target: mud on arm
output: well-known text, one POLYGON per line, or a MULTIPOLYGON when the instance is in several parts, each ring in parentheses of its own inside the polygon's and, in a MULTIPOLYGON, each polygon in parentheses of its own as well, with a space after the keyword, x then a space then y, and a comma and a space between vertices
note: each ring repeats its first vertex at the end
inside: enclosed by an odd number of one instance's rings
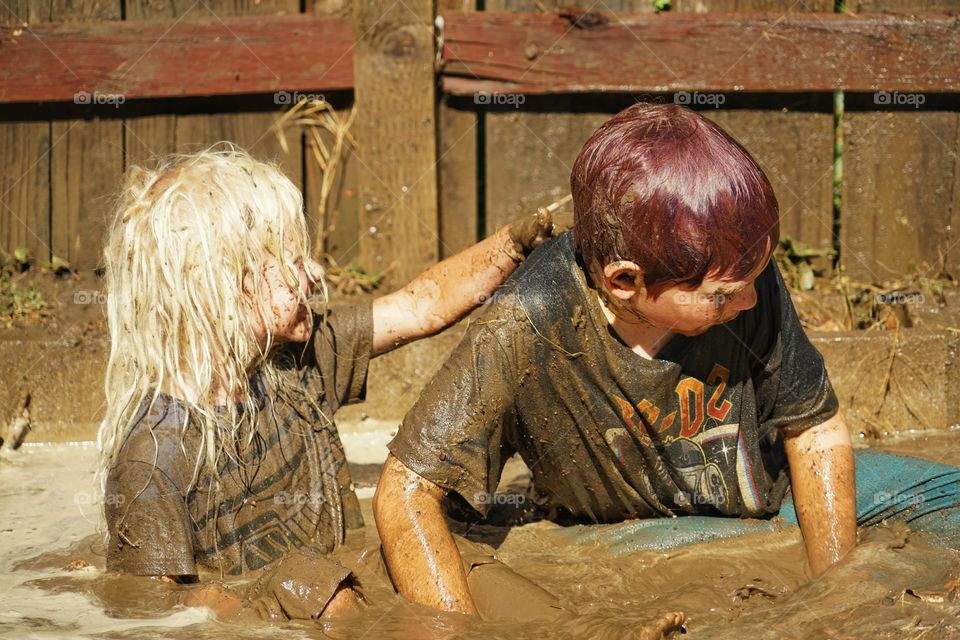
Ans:
POLYGON ((391 454, 387 460, 374 497, 374 513, 388 568, 394 584, 402 596, 421 604, 440 609, 476 615, 477 610, 471 596, 460 553, 446 523, 441 508, 443 489, 416 474, 391 454))
POLYGON ((853 453, 848 429, 840 412, 823 423, 805 430, 796 435, 785 437, 785 446, 790 468, 792 491, 810 568, 814 576, 818 576, 845 556, 857 544, 856 518, 856 497, 853 453))
POLYGON ((553 228, 552 216, 543 209, 536 214, 514 221, 479 243, 427 269, 403 288, 374 301, 373 315, 374 319, 373 355, 380 355, 411 341, 434 334, 458 320, 471 310, 489 298, 531 250, 550 236, 553 228))

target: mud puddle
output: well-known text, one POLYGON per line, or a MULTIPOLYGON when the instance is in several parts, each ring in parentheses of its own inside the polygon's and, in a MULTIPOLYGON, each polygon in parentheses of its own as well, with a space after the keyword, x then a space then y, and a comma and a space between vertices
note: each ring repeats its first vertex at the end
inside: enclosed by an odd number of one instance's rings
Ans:
MULTIPOLYGON (((102 539, 96 534, 97 516, 92 472, 95 455, 94 447, 36 446, 0 458, 0 509, 4 514, 0 538, 0 638, 220 638, 228 636, 263 638, 546 638, 629 638, 658 614, 679 609, 688 615, 686 637, 740 640, 747 638, 960 638, 960 603, 956 601, 955 578, 960 575, 960 553, 930 546, 923 537, 898 528, 879 527, 860 534, 862 542, 848 561, 814 582, 808 580, 800 536, 796 529, 704 544, 665 552, 642 552, 618 559, 588 545, 564 543, 550 532, 558 526, 544 521, 513 528, 463 527, 469 537, 496 545, 502 560, 551 591, 582 615, 574 621, 553 628, 538 624, 499 623, 437 613, 396 598, 385 588, 375 587, 368 594, 374 604, 361 615, 326 627, 297 623, 237 629, 212 620, 203 609, 168 608, 169 588, 148 580, 104 574, 102 539)), ((377 538, 370 525, 351 540, 345 553, 361 554, 377 538)), ((363 500, 366 520, 372 522, 369 499, 363 500)))
POLYGON ((864 440, 870 447, 890 453, 915 457, 950 465, 960 466, 960 429, 953 429, 948 431, 925 431, 905 434, 874 441, 864 440))

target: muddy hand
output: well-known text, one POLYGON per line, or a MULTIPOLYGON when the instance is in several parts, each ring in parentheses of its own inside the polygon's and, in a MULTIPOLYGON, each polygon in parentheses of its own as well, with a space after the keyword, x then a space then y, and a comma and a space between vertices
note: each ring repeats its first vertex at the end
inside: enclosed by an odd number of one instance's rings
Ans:
POLYGON ((557 219, 546 207, 541 207, 533 216, 525 216, 513 221, 509 226, 509 235, 513 245, 507 248, 507 252, 519 262, 530 253, 534 248, 548 239, 569 228, 569 224, 558 230, 557 219))
POLYGON ((682 631, 685 620, 685 614, 681 612, 670 612, 659 616, 652 622, 644 626, 636 636, 637 640, 661 640, 667 637, 672 633, 678 631, 682 631))

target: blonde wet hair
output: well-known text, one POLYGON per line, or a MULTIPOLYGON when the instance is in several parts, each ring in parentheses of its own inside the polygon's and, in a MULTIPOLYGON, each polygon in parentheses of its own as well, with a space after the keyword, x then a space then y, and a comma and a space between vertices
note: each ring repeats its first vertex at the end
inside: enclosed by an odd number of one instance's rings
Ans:
POLYGON ((291 285, 299 292, 298 262, 306 263, 311 255, 301 192, 275 164, 258 161, 230 143, 221 143, 195 154, 170 156, 153 169, 134 166, 128 170, 109 232, 104 255, 107 314, 111 343, 105 381, 107 411, 98 433, 100 455, 98 474, 102 488, 124 440, 145 402, 154 402, 163 391, 179 398, 186 406, 183 433, 189 419, 196 419, 202 434, 191 485, 195 484, 205 462, 215 471, 225 435, 236 435, 242 415, 255 416, 256 400, 250 389, 250 374, 258 368, 268 385, 281 383, 269 356, 274 337, 268 333, 265 347, 254 335, 255 312, 268 319, 269 310, 258 295, 265 260, 272 257, 280 264, 291 285))

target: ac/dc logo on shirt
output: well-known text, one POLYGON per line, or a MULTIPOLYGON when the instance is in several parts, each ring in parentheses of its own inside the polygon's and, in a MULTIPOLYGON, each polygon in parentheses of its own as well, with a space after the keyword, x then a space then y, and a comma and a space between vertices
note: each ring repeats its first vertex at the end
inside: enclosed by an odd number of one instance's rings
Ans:
MULTIPOLYGON (((749 461, 742 453, 743 445, 738 423, 724 423, 733 408, 731 400, 724 398, 730 378, 730 369, 715 363, 705 381, 692 377, 686 377, 679 381, 674 390, 677 399, 676 408, 667 412, 672 406, 662 407, 645 398, 634 405, 617 395, 613 397, 624 423, 642 446, 653 446, 654 433, 665 463, 677 471, 679 491, 673 498, 674 503, 680 506, 709 504, 723 510, 738 493, 748 513, 758 510, 760 505, 749 461), (724 478, 724 469, 728 469, 736 479, 737 491, 733 496, 724 478)), ((607 430, 605 438, 620 462, 625 464, 626 442, 621 439, 628 436, 622 427, 607 430)))
POLYGON ((710 397, 706 399, 705 382, 693 377, 682 378, 675 388, 679 408, 665 415, 663 410, 647 399, 643 399, 634 406, 621 397, 614 396, 624 422, 637 428, 637 435, 644 444, 651 444, 648 428, 652 429, 661 434, 668 432, 679 419, 679 432, 676 437, 688 438, 698 433, 702 428, 707 416, 721 423, 726 418, 732 408, 732 403, 722 397, 726 391, 730 376, 730 370, 719 364, 715 364, 706 379, 706 385, 716 386, 710 397))

